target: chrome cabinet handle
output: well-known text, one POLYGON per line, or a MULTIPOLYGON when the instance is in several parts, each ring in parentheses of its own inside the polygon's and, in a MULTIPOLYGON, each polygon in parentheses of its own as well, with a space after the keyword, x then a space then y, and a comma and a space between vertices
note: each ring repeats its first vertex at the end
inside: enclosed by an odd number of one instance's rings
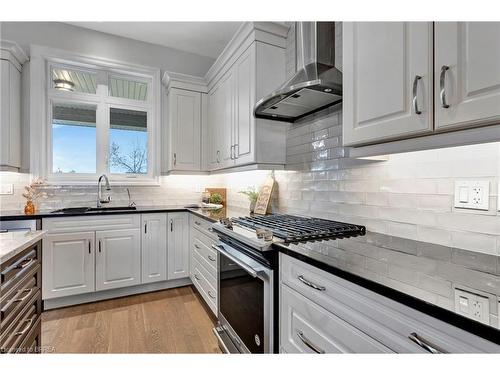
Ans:
POLYGON ((27 323, 27 324, 25 328, 20 331, 15 332, 14 335, 15 336, 19 336, 25 334, 30 328, 33 322, 34 318, 31 318, 24 321, 27 323))
POLYGON ((316 353, 319 354, 325 354, 325 351, 314 344, 308 339, 304 336, 303 332, 299 330, 298 332, 297 330, 297 335, 299 338, 304 344, 305 345, 316 353))
POLYGON ((210 228, 209 226, 208 231, 213 232, 214 230, 211 226, 210 228))
POLYGON ((25 259, 24 263, 20 264, 14 268, 18 269, 23 269, 27 267, 34 262, 35 259, 33 258, 29 258, 25 259))
POLYGON ((200 280, 200 279, 195 273, 194 276, 196 280, 200 280))
POLYGON ((212 292, 210 291, 208 291, 208 295, 213 299, 217 298, 213 295, 212 296, 212 292))
POLYGON ((445 83, 446 75, 446 71, 450 69, 448 65, 444 65, 441 67, 440 80, 440 99, 442 108, 450 108, 449 104, 447 104, 446 100, 445 83))
POLYGON ((216 161, 219 165, 220 161, 220 152, 221 151, 217 150, 216 155, 216 161))
POLYGON ((20 294, 25 293, 27 293, 24 296, 17 298, 14 299, 13 302, 21 302, 27 299, 36 288, 37 287, 34 287, 30 289, 26 289, 22 290, 20 294))
POLYGON ((145 223, 144 227, 145 229, 144 228, 144 233, 147 234, 147 223, 145 223))
POLYGON ((234 147, 234 158, 237 159, 239 158, 239 144, 235 144, 234 147), (236 148, 238 149, 236 152, 236 148))
POLYGON ((91 242, 92 241, 88 240, 88 253, 91 254, 91 242))
POLYGON ((177 163, 177 154, 178 153, 174 152, 174 167, 177 163))
POLYGON ((100 254, 101 252, 101 240, 99 240, 98 243, 98 250, 100 254))
POLYGON ((447 353, 446 351, 438 347, 431 343, 427 340, 418 335, 417 333, 413 332, 408 337, 409 339, 430 353, 435 354, 440 354, 447 353))
POLYGON ((423 112, 418 108, 418 83, 419 81, 422 77, 418 75, 416 75, 413 82, 413 96, 412 103, 415 114, 419 115, 423 112))
POLYGON ((200 249, 200 246, 196 244, 194 244, 194 246, 196 249, 200 249))
POLYGON ((326 289, 325 287, 321 286, 319 286, 309 281, 302 276, 304 275, 299 275, 298 278, 301 282, 310 287, 317 290, 321 291, 325 291, 326 289))
POLYGON ((194 222, 194 223, 199 226, 201 225, 201 223, 197 221, 194 222))
POLYGON ((173 219, 171 219, 170 222, 170 229, 172 233, 173 231, 173 219))
POLYGON ((214 258, 210 255, 208 255, 208 259, 213 262, 214 262, 217 260, 214 258))
POLYGON ((230 157, 233 161, 235 159, 234 154, 234 146, 233 144, 230 148, 230 157))

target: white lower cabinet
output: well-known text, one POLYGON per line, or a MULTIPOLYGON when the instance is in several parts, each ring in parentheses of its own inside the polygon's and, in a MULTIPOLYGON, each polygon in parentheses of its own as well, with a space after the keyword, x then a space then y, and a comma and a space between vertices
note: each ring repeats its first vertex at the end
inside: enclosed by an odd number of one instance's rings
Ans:
POLYGON ((285 353, 316 353, 320 354, 329 353, 392 353, 391 350, 338 317, 312 302, 297 292, 284 285, 281 289, 281 309, 280 326, 281 345, 285 353))
POLYGON ((185 212, 174 212, 167 215, 168 235, 168 245, 167 276, 168 280, 178 279, 180 278, 189 277, 189 214, 185 212))
POLYGON ((67 296, 91 292, 95 291, 94 275, 95 267, 94 263, 95 259, 94 254, 95 250, 94 241, 95 232, 81 232, 77 233, 48 234, 43 240, 43 282, 42 287, 43 299, 47 299, 67 296))
POLYGON ((136 285, 141 283, 141 238, 139 229, 125 229, 121 230, 97 231, 96 236, 97 249, 96 258, 96 291, 136 285))
POLYGON ((141 279, 143 284, 148 283, 166 280, 167 276, 167 213, 152 214, 142 214, 142 221, 142 270, 141 279))

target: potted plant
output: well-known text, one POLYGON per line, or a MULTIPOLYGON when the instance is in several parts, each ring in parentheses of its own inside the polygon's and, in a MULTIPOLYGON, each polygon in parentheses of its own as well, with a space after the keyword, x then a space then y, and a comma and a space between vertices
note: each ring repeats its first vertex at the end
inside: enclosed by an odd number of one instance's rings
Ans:
POLYGON ((22 195, 27 199, 24 209, 25 215, 32 215, 35 213, 36 209, 35 203, 38 198, 46 198, 48 194, 38 189, 46 184, 45 180, 39 177, 35 177, 29 185, 25 186, 25 191, 22 195))
POLYGON ((222 204, 223 200, 223 198, 221 194, 219 193, 212 193, 210 196, 210 203, 215 204, 222 204))
POLYGON ((250 213, 253 213, 255 208, 255 207, 259 194, 255 189, 254 187, 249 187, 248 189, 244 191, 242 191, 238 192, 247 196, 250 202, 250 208, 249 206, 250 213))

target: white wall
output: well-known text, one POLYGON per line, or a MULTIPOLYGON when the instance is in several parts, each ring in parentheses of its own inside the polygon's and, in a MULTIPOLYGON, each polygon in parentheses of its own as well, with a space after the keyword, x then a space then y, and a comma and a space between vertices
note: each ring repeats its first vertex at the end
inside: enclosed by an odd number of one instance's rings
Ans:
POLYGON ((203 76, 215 60, 211 58, 162 46, 147 43, 95 31, 57 22, 1 22, 0 38, 17 42, 29 54, 29 45, 34 44, 52 47, 78 53, 136 64, 159 68, 163 71, 172 71, 197 76, 203 76))

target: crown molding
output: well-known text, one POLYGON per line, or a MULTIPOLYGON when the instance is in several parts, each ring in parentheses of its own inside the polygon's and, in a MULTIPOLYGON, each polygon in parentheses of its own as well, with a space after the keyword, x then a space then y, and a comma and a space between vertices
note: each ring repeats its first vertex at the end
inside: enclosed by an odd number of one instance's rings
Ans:
POLYGON ((167 91, 171 88, 177 88, 205 93, 208 93, 207 85, 204 77, 200 77, 167 71, 165 71, 162 77, 162 83, 167 91))
POLYGON ((15 42, 7 40, 0 40, 0 49, 2 53, 2 57, 8 60, 14 64, 20 71, 22 66, 22 65, 28 61, 29 59, 23 49, 15 42))

